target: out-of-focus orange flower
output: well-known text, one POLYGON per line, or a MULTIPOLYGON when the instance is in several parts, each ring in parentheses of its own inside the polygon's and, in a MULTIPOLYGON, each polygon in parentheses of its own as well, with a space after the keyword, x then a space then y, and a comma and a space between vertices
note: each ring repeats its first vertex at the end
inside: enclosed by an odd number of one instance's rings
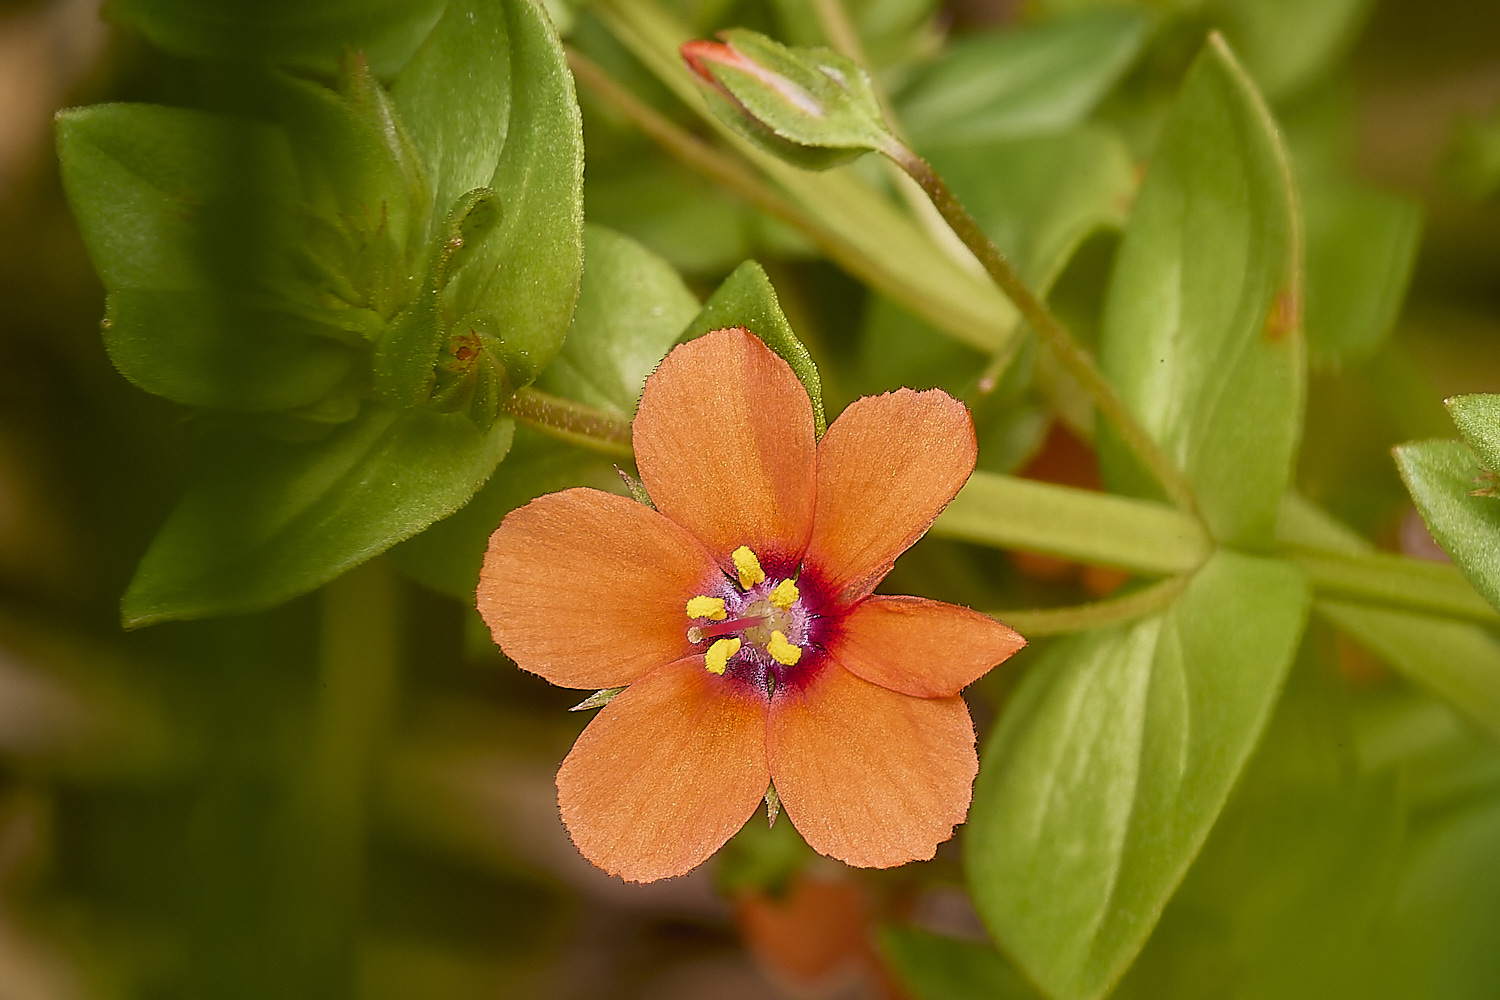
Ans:
POLYGON ((743 329, 719 330, 675 349, 647 381, 632 431, 640 476, 657 509, 599 490, 573 489, 545 496, 509 514, 491 538, 478 592, 478 606, 500 647, 522 667, 564 687, 598 689, 628 686, 595 716, 562 764, 557 780, 561 815, 581 854, 611 874, 641 882, 684 874, 710 856, 749 819, 772 783, 788 816, 813 849, 856 866, 886 867, 930 857, 967 813, 977 762, 973 726, 959 691, 1025 644, 1011 629, 969 609, 913 597, 871 596, 900 554, 920 537, 973 471, 976 450, 972 422, 963 405, 940 391, 902 391, 856 401, 817 442, 810 401, 788 365, 743 329))

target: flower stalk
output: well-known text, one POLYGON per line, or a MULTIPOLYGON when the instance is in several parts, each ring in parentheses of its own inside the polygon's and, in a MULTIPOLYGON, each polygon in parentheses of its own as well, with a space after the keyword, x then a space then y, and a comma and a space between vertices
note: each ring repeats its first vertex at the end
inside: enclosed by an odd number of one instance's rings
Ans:
POLYGON ((527 387, 518 391, 503 404, 502 409, 519 422, 560 440, 614 457, 633 458, 630 420, 580 403, 527 387))

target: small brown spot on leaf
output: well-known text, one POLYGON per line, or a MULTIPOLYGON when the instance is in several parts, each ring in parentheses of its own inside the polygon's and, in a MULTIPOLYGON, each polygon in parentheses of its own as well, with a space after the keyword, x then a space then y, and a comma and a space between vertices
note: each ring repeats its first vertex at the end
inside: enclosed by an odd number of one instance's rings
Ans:
POLYGON ((1298 326, 1300 313, 1300 302, 1293 288, 1283 288, 1274 295, 1266 319, 1263 332, 1266 339, 1274 343, 1283 340, 1298 326))

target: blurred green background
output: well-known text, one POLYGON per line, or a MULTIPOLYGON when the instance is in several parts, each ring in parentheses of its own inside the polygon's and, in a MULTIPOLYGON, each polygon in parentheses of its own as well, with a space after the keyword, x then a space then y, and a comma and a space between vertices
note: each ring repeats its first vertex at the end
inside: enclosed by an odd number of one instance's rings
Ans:
MULTIPOLYGON (((425 589, 380 558, 326 590, 263 614, 121 632, 117 603, 141 553, 184 487, 184 457, 201 429, 182 411, 129 385, 108 363, 98 333, 103 295, 62 197, 50 122, 58 107, 114 100, 165 100, 203 82, 191 69, 100 21, 97 0, 0 1, 0 999, 354 996, 381 1000, 486 997, 631 998, 894 997, 943 987, 899 982, 875 929, 890 922, 979 939, 952 843, 930 863, 858 875, 807 853, 785 822, 767 835, 755 823, 717 861, 682 879, 640 888, 609 880, 576 855, 557 819, 551 775, 586 719, 564 712, 577 697, 518 671, 497 652, 469 606, 425 589), (367 691, 373 723, 342 729, 320 663, 395 654, 392 689, 367 691), (344 601, 364 608, 367 627, 349 635, 324 627, 344 601)), ((1419 201, 1426 215, 1410 288, 1391 339, 1367 351, 1314 362, 1298 481, 1302 491, 1389 550, 1433 556, 1388 454, 1395 442, 1453 435, 1440 401, 1449 394, 1500 390, 1500 145, 1488 121, 1500 102, 1500 6, 1475 0, 1376 0, 1341 63, 1276 104, 1292 142, 1329 143, 1370 186, 1419 201)), ((645 141, 584 99, 588 217, 629 233, 676 264, 701 298, 747 255, 765 264, 788 316, 821 365, 833 406, 884 385, 860 363, 873 297, 782 227, 659 159, 642 171, 645 141)), ((899 567, 890 589, 942 597, 974 589, 1061 604, 1092 586, 1079 575, 930 539, 899 567)), ((1400 686, 1369 654, 1315 626, 1301 669, 1368 697, 1400 686)), ((1006 0, 952 0, 921 30, 897 24, 890 37, 932 47, 940 29, 960 35, 1002 28, 1036 12, 1006 0)), ((1086 248, 1059 280, 1058 309, 1083 314, 1114 249, 1108 238, 1086 248)), ((1500 933, 1500 865, 1464 895, 1476 949, 1500 933)), ((687 6, 703 25, 772 22, 784 5, 731 0, 687 6)), ((970 693, 981 737, 1017 673, 1007 668, 970 693)), ((1493 811, 1429 835, 1498 843, 1493 811)), ((1219 872, 1195 870, 1184 892, 1235 879, 1235 854, 1218 851, 1219 872)), ((1411 996, 1486 995, 1444 991, 1440 977, 1417 977, 1411 996)), ((1189 934, 1190 917, 1172 910, 1158 935, 1189 934)), ((588 14, 561 8, 587 48, 588 14)), ((1358 854, 1362 827, 1353 824, 1343 853, 1358 854)), ((1139 984, 1126 986, 1151 995, 1148 948, 1139 984)), ((996 981, 994 995, 1024 995, 1016 983, 996 981)), ((1442 893, 1410 905, 1450 908, 1442 893)), ((1148 57, 1172 62, 1162 43, 1148 57)))

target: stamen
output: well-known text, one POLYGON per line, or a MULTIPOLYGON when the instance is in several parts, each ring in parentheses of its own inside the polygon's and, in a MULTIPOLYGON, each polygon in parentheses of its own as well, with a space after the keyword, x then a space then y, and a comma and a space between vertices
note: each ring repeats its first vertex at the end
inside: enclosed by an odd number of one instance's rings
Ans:
POLYGON ((741 649, 742 641, 738 638, 719 639, 712 644, 705 655, 705 668, 708 672, 718 675, 723 675, 727 668, 727 661, 741 649))
POLYGON ((785 579, 775 587, 768 596, 772 605, 783 611, 788 610, 798 599, 799 593, 795 583, 790 579, 785 579))
POLYGON ((705 618, 715 621, 722 621, 727 618, 724 599, 700 595, 690 598, 686 605, 686 613, 688 617, 696 619, 705 618))
POLYGON ((765 647, 767 652, 779 663, 785 666, 792 666, 798 663, 803 651, 801 647, 790 643, 782 632, 778 630, 772 632, 770 638, 765 647))
POLYGON ((754 552, 747 546, 741 545, 730 554, 742 588, 748 589, 764 581, 766 576, 754 552))

